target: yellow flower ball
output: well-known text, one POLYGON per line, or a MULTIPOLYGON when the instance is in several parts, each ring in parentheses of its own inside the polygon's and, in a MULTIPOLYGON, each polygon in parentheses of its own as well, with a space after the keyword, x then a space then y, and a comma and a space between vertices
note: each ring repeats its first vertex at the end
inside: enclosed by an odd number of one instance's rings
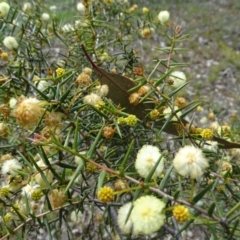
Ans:
POLYGON ((113 201, 114 197, 114 192, 112 188, 108 186, 105 186, 101 188, 100 189, 97 194, 98 199, 103 202, 109 202, 113 201))

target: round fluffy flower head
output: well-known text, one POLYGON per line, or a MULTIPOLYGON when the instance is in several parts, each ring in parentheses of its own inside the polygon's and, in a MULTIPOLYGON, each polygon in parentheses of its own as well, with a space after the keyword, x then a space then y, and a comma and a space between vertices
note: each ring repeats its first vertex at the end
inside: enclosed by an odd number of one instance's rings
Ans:
POLYGON ((35 98, 23 98, 19 104, 17 104, 14 114, 17 120, 21 125, 25 126, 30 125, 30 126, 36 124, 39 120, 43 113, 43 108, 39 106, 40 101, 35 98))
POLYGON ((134 115, 130 115, 126 118, 125 119, 125 123, 129 126, 135 126, 136 125, 138 120, 136 116, 134 115))
POLYGON ((17 49, 18 47, 18 43, 15 38, 11 36, 8 36, 4 38, 3 42, 4 46, 10 50, 17 49))
POLYGON ((109 92, 109 88, 108 85, 104 84, 105 85, 98 86, 96 89, 95 93, 101 97, 105 97, 108 93, 109 92))
POLYGON ((56 189, 53 189, 51 194, 49 194, 49 199, 51 204, 53 208, 57 208, 63 206, 67 199, 67 198, 64 192, 60 190, 56 189))
POLYGON ((176 170, 180 175, 185 176, 189 176, 194 179, 197 178, 201 177, 203 175, 203 171, 209 166, 207 159, 203 156, 202 150, 193 146, 185 146, 178 151, 173 161, 173 165, 176 170))
POLYGON ((143 7, 142 10, 143 14, 147 14, 149 11, 149 9, 147 7, 143 7))
POLYGON ((94 106, 100 101, 101 101, 101 97, 98 95, 94 93, 92 93, 90 94, 85 96, 83 100, 84 103, 87 104, 94 106))
POLYGON ((168 21, 170 17, 170 13, 169 12, 165 10, 166 11, 160 11, 159 15, 158 13, 158 18, 161 23, 161 24, 165 24, 167 21, 168 23, 168 21))
POLYGON ((25 12, 31 9, 32 7, 31 3, 29 2, 27 2, 23 4, 22 10, 25 12))
POLYGON ((174 205, 173 211, 173 215, 178 222, 181 223, 189 220, 190 216, 188 208, 182 205, 176 205, 175 207, 174 205))
POLYGON ((8 59, 8 53, 4 52, 0 54, 2 55, 1 56, 2 60, 7 61, 8 59))
POLYGON ((22 190, 21 195, 25 197, 26 196, 29 198, 31 198, 31 194, 37 189, 39 189, 39 185, 36 184, 32 182, 30 182, 30 183, 23 187, 22 190))
POLYGON ((50 15, 47 13, 43 13, 41 16, 41 18, 42 20, 47 22, 48 21, 50 20, 50 15))
POLYGON ((76 84, 80 86, 85 86, 89 85, 92 81, 92 80, 89 75, 89 74, 82 72, 84 73, 79 74, 76 80, 75 81, 76 84))
POLYGON ((3 163, 2 168, 2 174, 5 175, 9 174, 13 176, 16 176, 18 174, 17 171, 18 169, 19 171, 22 167, 21 163, 18 162, 17 159, 13 159, 15 158, 8 160, 3 163))
MULTIPOLYGON (((135 167, 137 171, 142 177, 146 178, 162 155, 157 147, 149 145, 145 145, 138 151, 137 156, 135 163, 135 167)), ((163 164, 164 159, 162 158, 159 163, 153 175, 153 176, 158 177, 156 176, 161 176, 164 166, 164 162, 163 164)))
POLYGON ((121 207, 118 212, 118 218, 117 216, 118 225, 123 232, 127 234, 129 234, 130 233, 132 229, 133 223, 131 219, 131 213, 129 217, 128 216, 129 212, 131 210, 132 204, 131 202, 128 202, 121 207), (127 221, 127 217, 129 218, 128 219, 127 221))
POLYGON ((138 104, 140 99, 140 97, 138 93, 133 93, 129 96, 129 100, 130 104, 133 104, 134 106, 138 104))
POLYGON ((145 28, 141 31, 141 36, 144 38, 152 37, 151 36, 154 31, 154 29, 152 28, 145 28))
POLYGON ((5 2, 1 2, 0 5, 0 17, 4 17, 7 16, 8 13, 10 8, 9 4, 8 4, 5 2))
POLYGON ((214 135, 212 130, 207 128, 205 129, 203 129, 203 131, 201 133, 202 138, 205 140, 212 140, 214 135))
POLYGON ((172 87, 173 86, 174 88, 178 88, 180 87, 184 84, 186 83, 186 76, 183 72, 179 71, 175 71, 171 73, 169 77, 169 79, 173 81, 172 87))
POLYGON ((79 2, 77 5, 77 10, 82 14, 86 13, 85 12, 85 8, 86 9, 84 5, 82 4, 84 3, 79 2))
POLYGON ((108 186, 103 186, 105 187, 100 188, 97 194, 98 199, 103 202, 109 202, 113 201, 114 197, 114 192, 112 188, 108 186))
POLYGON ((61 75, 65 74, 66 70, 65 72, 65 69, 61 68, 57 68, 56 71, 57 76, 61 76, 61 75))
POLYGON ((133 223, 133 234, 136 235, 141 234, 141 233, 146 235, 151 234, 160 229, 164 223, 165 218, 165 214, 163 212, 164 207, 165 209, 165 204, 159 199, 153 196, 148 195, 150 196, 145 196, 141 197, 134 202, 134 206, 132 211, 131 214, 131 219, 133 223))
POLYGON ((117 129, 110 126, 105 126, 103 129, 102 135, 107 139, 112 139, 116 130, 117 129))
POLYGON ((151 111, 150 114, 150 118, 154 120, 159 118, 160 116, 160 112, 156 109, 155 109, 151 111))

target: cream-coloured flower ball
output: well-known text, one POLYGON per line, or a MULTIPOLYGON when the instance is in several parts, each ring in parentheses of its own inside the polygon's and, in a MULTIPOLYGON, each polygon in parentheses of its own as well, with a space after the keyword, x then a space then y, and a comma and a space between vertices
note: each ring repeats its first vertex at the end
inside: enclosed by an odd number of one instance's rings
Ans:
POLYGON ((8 13, 10 8, 9 4, 5 2, 1 2, 0 5, 0 17, 4 17, 7 16, 8 13))
POLYGON ((166 11, 160 11, 159 15, 158 13, 158 18, 161 23, 163 24, 167 22, 168 21, 170 17, 170 13, 169 12, 165 10, 166 11))
POLYGON ((164 166, 164 159, 161 154, 159 149, 157 147, 149 145, 145 145, 138 151, 137 156, 135 163, 135 167, 137 171, 142 177, 146 178, 154 167, 155 167, 155 165, 158 161, 161 157, 161 159, 157 166, 153 175, 153 177, 160 177, 162 173, 164 166))
POLYGON ((137 235, 141 234, 148 235, 153 233, 157 231, 163 226, 165 218, 165 213, 164 215, 163 210, 165 207, 165 203, 156 197, 155 196, 147 195, 148 196, 143 196, 139 198, 134 202, 134 206, 132 211, 131 214, 131 219, 133 223, 133 235, 137 235))
POLYGON ((175 88, 179 88, 180 87, 186 83, 186 76, 183 72, 179 71, 175 71, 171 73, 169 77, 169 80, 172 80, 173 82, 172 86, 175 88))
POLYGON ((18 43, 15 38, 11 36, 8 36, 4 38, 3 42, 4 46, 10 50, 15 49, 19 48, 18 47, 18 43))
POLYGON ((175 156, 174 160, 173 161, 173 165, 178 174, 179 174, 185 177, 189 176, 194 179, 201 177, 203 174, 205 169, 209 166, 208 161, 204 156, 202 150, 196 147, 187 145, 180 149, 175 156))

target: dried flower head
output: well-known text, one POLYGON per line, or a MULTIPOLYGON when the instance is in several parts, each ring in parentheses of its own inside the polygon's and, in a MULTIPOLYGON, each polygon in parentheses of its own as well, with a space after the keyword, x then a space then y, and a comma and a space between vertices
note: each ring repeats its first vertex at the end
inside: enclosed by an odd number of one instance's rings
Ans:
POLYGON ((90 94, 85 96, 83 100, 84 103, 87 104, 94 106, 100 101, 101 101, 101 97, 98 95, 94 93, 92 93, 90 94))
POLYGON ((75 81, 76 84, 80 86, 87 86, 92 83, 92 79, 90 78, 89 74, 88 74, 84 72, 80 74, 79 74, 76 80, 75 81))
POLYGON ((88 67, 86 67, 83 69, 83 73, 84 73, 90 76, 92 75, 92 69, 88 67))
POLYGON ((174 205, 173 211, 173 215, 178 222, 181 223, 189 220, 190 218, 190 216, 188 208, 182 205, 176 205, 175 207, 174 205))
POLYGON ((219 172, 223 175, 224 175, 229 171, 231 173, 233 169, 232 170, 232 165, 227 161, 224 160, 224 161, 219 160, 215 163, 219 166, 221 166, 221 172, 219 172))
POLYGON ((162 25, 163 24, 164 24, 168 22, 170 17, 170 13, 169 12, 165 10, 166 11, 160 11, 158 15, 158 18, 162 25))
POLYGON ((8 125, 6 123, 0 122, 0 138, 6 138, 8 136, 9 132, 8 125))
POLYGON ((21 100, 19 104, 17 104, 14 114, 18 122, 23 126, 31 126, 37 124, 44 111, 45 110, 41 107, 40 106, 40 102, 38 99, 34 98, 23 98, 23 100, 21 100))
POLYGON ((129 100, 130 104, 133 104, 134 106, 138 104, 140 99, 140 97, 138 93, 133 93, 129 96, 129 100))
POLYGON ((137 93, 138 93, 140 97, 145 96, 148 92, 149 94, 150 88, 150 87, 146 85, 142 86, 139 88, 137 93))
POLYGON ((116 130, 117 129, 110 126, 105 126, 103 129, 102 135, 107 139, 112 139, 112 137, 113 137, 116 130))
POLYGON ((142 177, 146 178, 154 167, 155 167, 155 165, 158 161, 161 157, 161 159, 157 166, 153 175, 153 176, 158 177, 160 177, 162 173, 164 166, 164 160, 162 156, 162 155, 157 147, 149 145, 145 145, 138 151, 137 156, 135 163, 135 167, 137 171, 142 177))
POLYGON ((134 206, 132 211, 131 214, 131 219, 133 223, 133 233, 134 235, 143 234, 147 235, 153 233, 158 230, 163 226, 165 218, 165 214, 163 212, 165 206, 164 202, 157 198, 149 195, 150 196, 143 196, 139 198, 134 202, 134 206))
POLYGON ((174 102, 174 105, 178 107, 178 108, 182 108, 182 107, 186 106, 187 102, 185 98, 181 97, 177 97, 174 102))
POLYGON ((129 234, 131 232, 133 225, 133 223, 131 219, 131 213, 129 217, 129 213, 132 207, 132 203, 130 202, 129 202, 125 204, 118 210, 118 214, 117 221, 120 228, 124 233, 129 234))
POLYGON ((103 186, 105 187, 100 188, 97 194, 98 199, 103 202, 109 202, 113 201, 114 197, 114 192, 112 188, 108 186, 103 186))
POLYGON ((208 117, 209 120, 213 120, 215 118, 215 114, 212 112, 210 112, 207 117, 208 117))
POLYGON ((153 32, 154 32, 154 29, 152 28, 145 28, 141 31, 141 35, 144 39, 145 38, 151 37, 153 32))
POLYGON ((115 190, 120 191, 127 189, 129 187, 126 181, 125 181, 121 179, 117 179, 114 184, 115 190))
POLYGON ((209 166, 207 159, 203 156, 202 150, 193 146, 185 146, 179 150, 176 155, 173 161, 173 165, 176 170, 180 175, 185 176, 189 176, 194 179, 197 178, 201 177, 203 175, 203 171, 209 166))
POLYGON ((17 49, 18 47, 18 43, 15 38, 11 36, 8 36, 4 38, 3 42, 4 46, 10 50, 17 49))
POLYGON ((62 119, 64 115, 60 112, 47 112, 45 116, 45 118, 44 122, 46 125, 47 126, 55 128, 57 127, 61 127, 62 123, 62 119))
POLYGON ((53 189, 51 193, 49 195, 49 199, 51 204, 53 208, 53 209, 63 206, 67 199, 65 194, 64 192, 57 189, 53 189))

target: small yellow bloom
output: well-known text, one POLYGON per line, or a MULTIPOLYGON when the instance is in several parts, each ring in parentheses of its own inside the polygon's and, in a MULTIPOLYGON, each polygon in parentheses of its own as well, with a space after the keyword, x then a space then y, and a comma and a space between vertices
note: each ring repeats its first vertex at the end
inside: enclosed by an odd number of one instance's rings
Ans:
POLYGON ((196 134, 198 135, 202 133, 203 129, 201 128, 196 128, 196 134))
POLYGON ((65 69, 61 68, 57 68, 56 71, 57 76, 59 76, 63 75, 66 71, 65 69))
POLYGON ((126 124, 126 118, 122 117, 120 117, 117 119, 117 123, 120 125, 126 124))
POLYGON ((19 204, 14 204, 13 207, 12 206, 10 210, 12 213, 16 214, 16 210, 19 212, 20 208, 19 204), (16 209, 16 210, 15 210, 16 209))
POLYGON ((173 215, 178 222, 181 223, 189 220, 190 218, 190 216, 188 208, 182 205, 178 205, 174 207, 173 210, 173 215))
POLYGON ((2 60, 7 61, 8 59, 8 53, 4 52, 0 54, 2 55, 1 56, 2 60))
POLYGON ((150 118, 154 120, 160 117, 160 112, 156 109, 155 109, 151 111, 150 114, 150 118))
POLYGON ((216 190, 220 193, 226 192, 225 191, 225 186, 223 185, 218 185, 216 188, 216 190))
POLYGON ((12 214, 6 213, 3 218, 4 222, 6 223, 11 221, 12 218, 11 215, 12 214))
POLYGON ((0 197, 5 197, 9 194, 10 190, 9 192, 9 187, 7 186, 3 187, 0 189, 0 197))
POLYGON ((35 201, 38 201, 42 198, 43 194, 42 190, 41 189, 38 189, 34 190, 31 194, 31 199, 35 201))
POLYGON ((90 163, 87 163, 86 166, 86 171, 92 173, 94 173, 95 172, 97 168, 94 164, 90 163))
POLYGON ((205 140, 212 140, 214 135, 213 136, 213 131, 211 129, 205 128, 207 129, 203 129, 201 133, 202 138, 205 140))
POLYGON ((127 125, 131 126, 135 126, 136 125, 138 120, 136 116, 134 115, 129 115, 125 120, 127 125))
POLYGON ((97 194, 98 199, 103 202, 109 202, 113 201, 114 197, 114 192, 112 188, 108 186, 105 186, 101 188, 100 189, 97 194))
POLYGON ((143 7, 142 11, 145 15, 146 14, 149 12, 149 9, 145 7, 143 7))

